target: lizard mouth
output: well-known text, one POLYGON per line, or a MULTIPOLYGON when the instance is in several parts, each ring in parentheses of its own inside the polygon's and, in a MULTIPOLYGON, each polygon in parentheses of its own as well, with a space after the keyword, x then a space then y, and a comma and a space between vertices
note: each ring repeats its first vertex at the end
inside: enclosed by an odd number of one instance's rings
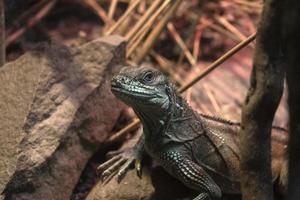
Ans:
POLYGON ((128 103, 138 103, 147 104, 151 102, 151 100, 155 99, 160 98, 159 92, 154 89, 154 88, 147 86, 145 86, 135 81, 131 80, 129 81, 125 79, 127 81, 124 81, 124 79, 113 78, 111 82, 111 89, 114 94, 119 98, 122 100, 126 101, 128 103))

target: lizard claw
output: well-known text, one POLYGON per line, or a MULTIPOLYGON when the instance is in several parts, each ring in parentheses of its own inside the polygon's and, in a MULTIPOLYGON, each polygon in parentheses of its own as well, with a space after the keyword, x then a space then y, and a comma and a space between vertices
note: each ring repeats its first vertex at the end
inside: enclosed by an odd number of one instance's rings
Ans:
POLYGON ((109 151, 106 155, 106 159, 110 159, 117 156, 122 154, 123 152, 124 154, 124 150, 116 150, 112 151, 109 151))
POLYGON ((109 154, 109 156, 113 155, 113 157, 109 159, 109 160, 102 164, 97 167, 97 171, 100 176, 101 180, 104 182, 110 177, 115 176, 113 175, 117 174, 117 181, 119 182, 124 178, 132 163, 135 161, 140 164, 136 165, 135 164, 139 176, 140 176, 141 166, 140 158, 139 153, 134 150, 136 149, 130 149, 126 151, 117 151, 109 154))
POLYGON ((137 174, 137 175, 140 179, 142 176, 142 169, 141 160, 137 159, 135 161, 135 167, 137 174))
POLYGON ((109 177, 114 173, 116 172, 118 168, 122 166, 126 160, 121 158, 122 159, 119 159, 105 170, 102 174, 101 178, 103 182, 105 181, 107 177, 109 177))
POLYGON ((110 166, 117 161, 121 159, 121 155, 117 155, 119 156, 116 156, 102 164, 97 167, 97 172, 98 174, 102 174, 103 170, 104 171, 110 166))
POLYGON ((117 175, 117 181, 120 183, 123 178, 124 178, 126 174, 129 169, 130 165, 133 163, 134 159, 135 158, 131 158, 127 160, 123 165, 119 171, 117 175))
POLYGON ((192 200, 210 200, 211 199, 207 193, 202 193, 200 194, 195 198, 192 200))

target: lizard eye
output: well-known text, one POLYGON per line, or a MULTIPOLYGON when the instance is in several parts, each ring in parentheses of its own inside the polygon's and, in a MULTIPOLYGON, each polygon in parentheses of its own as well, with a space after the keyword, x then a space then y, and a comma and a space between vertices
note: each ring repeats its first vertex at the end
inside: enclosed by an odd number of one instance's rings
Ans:
POLYGON ((149 72, 145 73, 145 74, 142 79, 143 83, 148 84, 146 83, 151 83, 153 81, 154 75, 152 72, 149 72))

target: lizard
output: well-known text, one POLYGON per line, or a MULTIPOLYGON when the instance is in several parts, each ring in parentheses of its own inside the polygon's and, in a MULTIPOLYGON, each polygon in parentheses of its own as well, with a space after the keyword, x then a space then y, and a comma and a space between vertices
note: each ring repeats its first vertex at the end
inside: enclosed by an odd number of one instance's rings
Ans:
MULTIPOLYGON (((135 168, 139 176, 141 176, 141 161, 145 151, 170 174, 188 187, 199 192, 199 195, 194 200, 216 199, 221 198, 223 193, 240 194, 240 177, 241 171, 240 167, 239 144, 239 139, 238 132, 240 124, 208 116, 204 114, 199 114, 191 108, 188 104, 178 93, 175 86, 171 82, 161 71, 151 67, 136 67, 127 66, 111 79, 111 90, 114 95, 126 104, 131 107, 139 118, 143 126, 143 133, 134 147, 123 152, 119 152, 113 157, 98 167, 99 172, 104 180, 117 173, 118 182, 124 177, 132 163, 135 163, 135 168)), ((272 170, 273 182, 277 184, 279 188, 285 189, 287 184, 287 135, 272 130, 272 170)))

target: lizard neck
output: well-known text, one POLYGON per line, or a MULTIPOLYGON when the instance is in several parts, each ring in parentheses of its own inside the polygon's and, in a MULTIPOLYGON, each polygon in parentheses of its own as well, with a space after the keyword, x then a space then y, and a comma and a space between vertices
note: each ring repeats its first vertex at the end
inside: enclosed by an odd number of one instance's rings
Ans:
POLYGON ((146 112, 141 109, 139 109, 135 107, 136 108, 133 108, 135 112, 141 121, 141 122, 143 126, 143 130, 146 137, 152 135, 156 135, 160 132, 159 131, 163 129, 167 116, 168 115, 166 111, 160 110, 162 111, 152 112, 146 112))
POLYGON ((169 100, 168 107, 164 109, 156 110, 148 110, 146 111, 143 109, 135 106, 133 109, 140 119, 143 125, 143 130, 146 136, 146 140, 148 137, 149 139, 154 141, 162 134, 164 134, 164 132, 173 123, 186 117, 190 117, 193 112, 184 99, 176 93, 175 89, 170 91, 169 94, 169 100))
POLYGON ((189 117, 190 117, 193 112, 189 105, 187 103, 185 99, 184 99, 180 96, 176 94, 174 94, 173 98, 172 107, 172 111, 169 119, 170 121, 169 123, 173 123, 171 121, 175 121, 182 118, 189 117))

